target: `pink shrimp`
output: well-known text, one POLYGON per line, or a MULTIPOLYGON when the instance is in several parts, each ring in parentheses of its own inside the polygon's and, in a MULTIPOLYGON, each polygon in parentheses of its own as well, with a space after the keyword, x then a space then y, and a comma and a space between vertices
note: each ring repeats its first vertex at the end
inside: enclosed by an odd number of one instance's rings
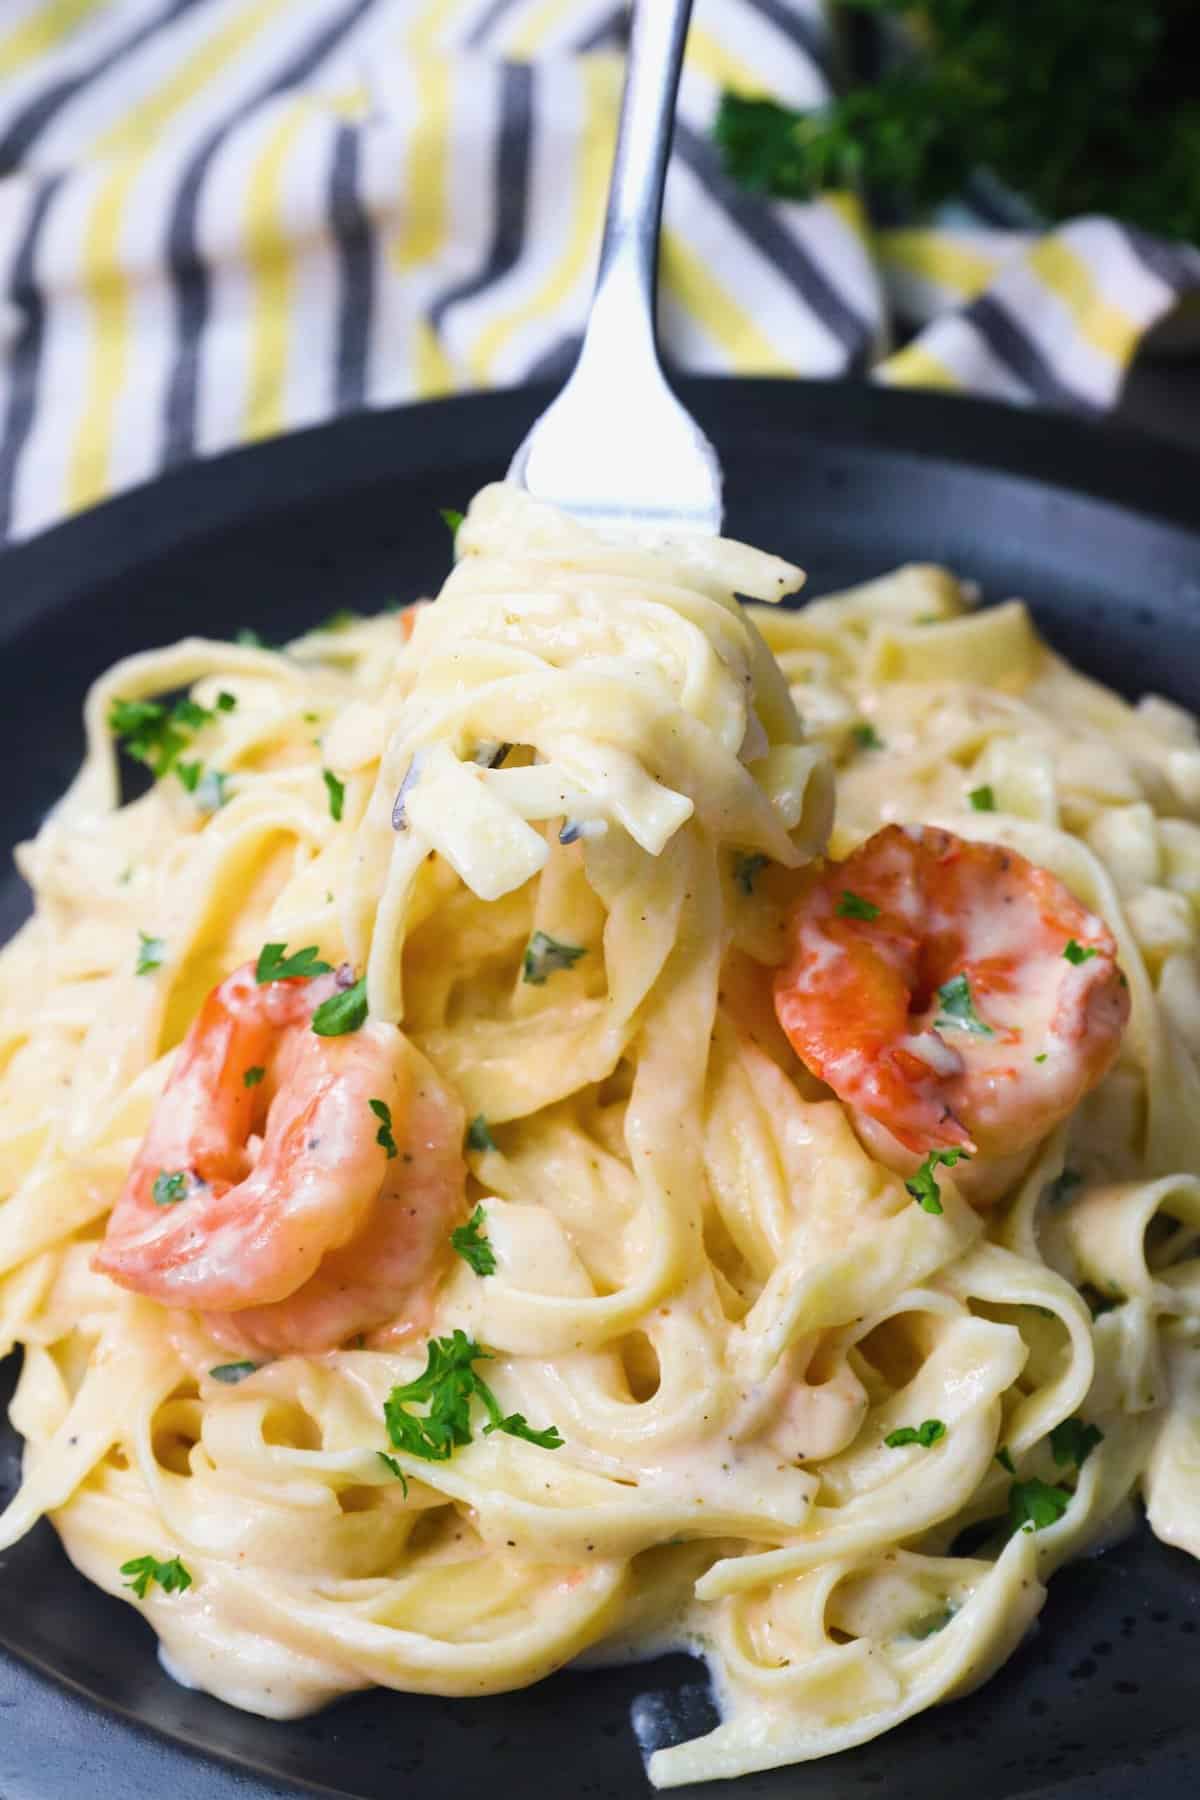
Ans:
POLYGON ((806 885, 790 912, 791 959, 774 977, 777 1018, 801 1061, 858 1114, 917 1156, 942 1147, 1000 1157, 1032 1145, 1068 1114, 1108 1071, 1117 1054, 1130 1003, 1112 937, 1103 922, 1080 905, 1053 874, 1003 846, 966 841, 942 829, 888 825, 841 863, 830 863, 806 885))
POLYGON ((463 1116, 458 1103, 395 1026, 370 1021, 342 1036, 320 1037, 310 1029, 313 1012, 339 988, 336 975, 259 983, 250 964, 227 978, 209 995, 182 1045, 93 1265, 120 1284, 169 1306, 201 1309, 226 1340, 277 1353, 324 1350, 419 1306, 438 1274, 452 1228, 464 1211, 463 1116), (378 1141, 388 1120, 396 1154, 378 1141))

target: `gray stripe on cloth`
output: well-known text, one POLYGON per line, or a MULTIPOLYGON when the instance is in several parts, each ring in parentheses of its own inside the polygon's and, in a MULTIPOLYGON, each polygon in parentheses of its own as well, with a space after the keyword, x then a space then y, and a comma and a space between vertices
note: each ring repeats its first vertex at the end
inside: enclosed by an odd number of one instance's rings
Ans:
POLYGON ((106 50, 82 70, 62 77, 28 100, 0 132, 0 177, 17 169, 33 144, 63 108, 87 86, 104 78, 119 62, 138 51, 159 32, 204 0, 170 0, 156 17, 141 24, 106 50))
POLYGON ((226 137, 259 106, 310 77, 373 7, 374 0, 354 0, 334 20, 326 22, 284 65, 209 132, 184 168, 168 227, 166 259, 175 302, 177 345, 164 406, 161 466, 174 467, 194 456, 198 409, 200 347, 210 308, 210 278, 198 244, 198 218, 204 183, 213 160, 226 137))
POLYGON ((610 50, 621 50, 626 46, 628 37, 628 6, 622 3, 615 6, 606 16, 589 26, 570 46, 575 53, 588 53, 603 49, 610 50))
POLYGON ((533 127, 534 68, 529 64, 505 63, 500 73, 499 126, 494 147, 493 235, 482 266, 436 296, 429 312, 433 328, 440 331, 445 314, 453 307, 484 292, 516 265, 524 246, 528 211, 528 195, 533 127))
POLYGON ((522 4, 524 0, 492 0, 492 3, 476 22, 470 31, 465 41, 466 47, 477 48, 485 46, 493 29, 503 21, 506 15, 522 4))
POLYGON ((25 229, 12 264, 8 296, 23 318, 9 350, 9 389, 0 435, 0 541, 7 539, 11 530, 15 483, 19 462, 33 427, 44 346, 44 302, 36 282, 36 255, 49 207, 66 178, 63 170, 43 180, 33 193, 25 229))
POLYGON ((744 3, 774 26, 783 36, 803 50, 828 82, 832 85, 834 56, 832 39, 829 30, 819 22, 803 14, 788 0, 744 0, 744 3))
POLYGON ((374 309, 376 262, 375 245, 371 222, 359 194, 360 134, 353 126, 343 123, 337 129, 330 171, 327 206, 335 250, 339 287, 334 391, 338 413, 359 409, 365 404, 368 355, 374 309))
POLYGON ((1125 238, 1136 258, 1155 276, 1177 292, 1193 286, 1200 280, 1200 251, 1186 244, 1169 242, 1152 236, 1135 227, 1126 225, 1122 228, 1125 238))
POLYGON ((856 373, 866 369, 873 332, 872 325, 835 286, 803 245, 789 234, 770 209, 770 203, 739 188, 722 170, 715 146, 680 120, 675 127, 674 149, 707 189, 710 196, 736 227, 787 280, 811 312, 848 353, 847 372, 856 373))
POLYGON ((1010 311, 992 295, 983 294, 967 308, 963 316, 978 332, 994 356, 1026 385, 1034 396, 1050 405, 1075 412, 1099 416, 1104 410, 1061 379, 1041 349, 1028 335, 1010 311))
POLYGON ((522 379, 529 382, 547 381, 564 379, 573 367, 581 349, 583 340, 581 332, 573 332, 560 337, 525 370, 522 379))

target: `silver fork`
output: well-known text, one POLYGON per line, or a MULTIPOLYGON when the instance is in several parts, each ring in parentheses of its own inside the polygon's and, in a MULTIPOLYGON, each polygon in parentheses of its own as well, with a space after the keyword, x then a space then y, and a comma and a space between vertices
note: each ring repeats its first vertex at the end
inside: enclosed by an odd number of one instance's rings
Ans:
POLYGON ((692 0, 634 0, 628 62, 598 271, 588 321, 578 360, 564 388, 539 418, 513 458, 508 478, 537 499, 551 502, 589 524, 719 533, 722 515, 722 478, 716 451, 667 384, 659 361, 655 324, 658 249, 663 193, 681 66, 692 0))

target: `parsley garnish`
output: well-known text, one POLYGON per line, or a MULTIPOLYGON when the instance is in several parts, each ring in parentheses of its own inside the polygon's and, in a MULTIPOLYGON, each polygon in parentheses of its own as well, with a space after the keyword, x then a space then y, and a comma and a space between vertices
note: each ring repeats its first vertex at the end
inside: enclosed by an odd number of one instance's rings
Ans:
POLYGON ((1075 939, 1071 937, 1065 947, 1063 953, 1064 958, 1070 963, 1077 966, 1096 956, 1098 952, 1095 948, 1081 946, 1075 939))
POLYGON ((264 1079, 266 1071, 264 1066, 256 1065, 245 1069, 243 1076, 243 1086, 248 1089, 255 1087, 264 1079))
POLYGON ((153 1182, 152 1193, 154 1204, 158 1206, 172 1205, 183 1201, 187 1194, 188 1180, 186 1171, 160 1171, 153 1182))
POLYGON ((211 1378, 228 1385, 235 1385, 257 1371, 259 1365, 251 1361, 237 1361, 211 1367, 208 1372, 211 1378))
POLYGON ((983 784, 969 791, 968 798, 973 809, 983 812, 994 812, 996 808, 996 802, 993 788, 988 784, 983 784))
POLYGON ((959 1029, 975 1035, 988 1036, 995 1035, 993 1029, 980 1018, 975 1008, 968 981, 965 973, 961 973, 938 988, 938 996, 943 1008, 934 1021, 935 1029, 959 1029))
POLYGON ((179 777, 189 791, 195 790, 202 765, 198 763, 179 765, 179 758, 197 732, 216 717, 217 711, 230 712, 237 706, 236 697, 224 691, 217 697, 216 709, 208 709, 186 696, 169 710, 160 702, 115 700, 109 711, 108 727, 121 742, 127 754, 149 767, 156 777, 161 778, 178 766, 179 777))
POLYGON ((153 971, 162 965, 165 956, 166 944, 164 939, 150 935, 139 929, 139 944, 135 970, 136 974, 143 975, 153 971))
POLYGON ((259 632, 250 628, 241 628, 235 633, 234 642, 240 646, 268 650, 272 648, 263 638, 259 632))
POLYGON ((836 911, 838 917, 872 921, 878 917, 881 909, 877 904, 866 899, 849 890, 843 890, 836 911))
POLYGON ((906 1426, 897 1429, 887 1435, 884 1440, 885 1445, 892 1448, 916 1445, 926 1448, 931 1447, 946 1435, 946 1425, 939 1419, 927 1419, 917 1427, 906 1426))
POLYGON ((348 988, 332 996, 317 1007, 312 1016, 311 1028, 315 1034, 325 1037, 346 1035, 358 1030, 367 1018, 368 1006, 366 992, 366 980, 365 975, 348 988))
POLYGON ((465 516, 461 511, 451 508, 439 508, 441 518, 451 533, 452 538, 456 538, 458 530, 462 524, 465 516))
POLYGON ((1072 1496, 1065 1488, 1051 1485, 1035 1476, 1025 1481, 1014 1481, 1010 1487, 1008 1509, 1010 1532, 1039 1530, 1054 1524, 1066 1512, 1072 1496))
POLYGON ((266 943, 261 949, 255 968, 256 981, 260 984, 286 979, 309 979, 329 972, 331 965, 319 959, 317 945, 307 946, 288 956, 286 943, 266 943))
POLYGON ((533 985, 544 985, 549 975, 560 970, 568 970, 587 953, 585 948, 559 942, 540 929, 533 933, 525 951, 523 961, 523 981, 533 985))
POLYGON ((995 1454, 995 1461, 1009 1474, 1015 1477, 1016 1471, 1011 1454, 1007 1447, 1002 1446, 995 1454))
POLYGON ((555 1426, 539 1431, 530 1428, 522 1414, 503 1415, 496 1397, 471 1365, 477 1360, 491 1360, 490 1354, 459 1329, 452 1336, 432 1339, 427 1345, 427 1368, 413 1382, 393 1388, 384 1405, 385 1422, 393 1447, 430 1461, 449 1460, 455 1449, 473 1441, 470 1413, 472 1399, 478 1396, 490 1417, 483 1434, 500 1431, 549 1449, 559 1448, 563 1441, 555 1426), (427 1411, 420 1415, 407 1409, 412 1402, 426 1404, 427 1411))
POLYGON ((125 1584, 133 1590, 139 1599, 144 1598, 151 1581, 157 1582, 166 1593, 182 1591, 192 1585, 192 1577, 178 1556, 166 1561, 160 1561, 149 1555, 145 1555, 126 1562, 120 1566, 120 1573, 135 1578, 125 1584))
POLYGON ((1104 1433, 1095 1425, 1086 1423, 1077 1416, 1062 1421, 1051 1430, 1051 1446, 1055 1464, 1061 1467, 1074 1465, 1077 1469, 1082 1469, 1090 1453, 1104 1439, 1104 1433))
POLYGON ((340 822, 343 815, 345 784, 327 769, 322 769, 322 777, 327 790, 330 814, 335 822, 340 822))
MULTIPOLYGON (((384 1149, 389 1160, 397 1156, 397 1148, 393 1134, 391 1110, 389 1105, 381 1099, 373 1098, 368 1101, 369 1108, 381 1122, 375 1141, 384 1149)), ((339 1035, 325 1033, 321 1035, 339 1035)))
POLYGON ((1048 1059, 1048 1052, 1043 1052, 1034 1056, 1033 1061, 1037 1064, 1042 1064, 1048 1059))
POLYGON ((319 632, 334 632, 342 630, 358 621, 361 615, 349 608, 339 608, 332 613, 314 629, 319 632))
POLYGON ((408 1497, 409 1490, 406 1476, 395 1458, 382 1451, 376 1451, 377 1457, 401 1484, 404 1498, 408 1497))
POLYGON ((753 893, 757 877, 761 870, 768 865, 769 859, 765 854, 759 853, 743 854, 739 853, 734 855, 733 866, 734 880, 742 893, 748 896, 753 893))
POLYGON ((858 748, 864 750, 880 750, 886 747, 884 742, 879 736, 873 724, 865 721, 852 727, 852 735, 858 748))
POLYGON ((944 1211, 940 1198, 940 1192, 934 1172, 938 1166, 953 1167, 960 1160, 970 1160, 968 1153, 959 1147, 946 1150, 934 1150, 930 1152, 914 1176, 904 1184, 907 1191, 923 1210, 931 1214, 940 1215, 944 1211))
POLYGON ((466 1143, 468 1148, 478 1151, 496 1150, 497 1146, 491 1134, 487 1119, 483 1114, 479 1114, 471 1122, 466 1133, 466 1143))
POLYGON ((494 1251, 485 1233, 486 1217, 481 1203, 475 1209, 466 1225, 458 1227, 451 1233, 450 1242, 455 1252, 481 1277, 488 1276, 494 1273, 497 1265, 494 1251))

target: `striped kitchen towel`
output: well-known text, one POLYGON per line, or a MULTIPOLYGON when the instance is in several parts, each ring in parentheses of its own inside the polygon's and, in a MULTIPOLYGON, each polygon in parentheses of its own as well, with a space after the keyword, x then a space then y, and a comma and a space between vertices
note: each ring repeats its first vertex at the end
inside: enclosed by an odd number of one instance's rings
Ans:
MULTIPOLYGON (((625 7, 616 0, 1 0, 0 46, 0 537, 22 537, 167 467, 355 409, 562 374, 573 355, 590 289, 620 90, 625 7)), ((1110 404, 1137 341, 1200 281, 1200 255, 1152 243, 1105 220, 1084 220, 1037 238, 967 231, 873 237, 852 195, 806 205, 768 202, 735 189, 720 172, 708 131, 723 86, 811 106, 829 91, 834 54, 821 0, 697 0, 666 205, 661 304, 663 343, 673 365, 714 372, 827 375, 854 372, 1092 410, 1110 404), (889 357, 890 311, 896 304, 929 320, 913 343, 889 357)))

